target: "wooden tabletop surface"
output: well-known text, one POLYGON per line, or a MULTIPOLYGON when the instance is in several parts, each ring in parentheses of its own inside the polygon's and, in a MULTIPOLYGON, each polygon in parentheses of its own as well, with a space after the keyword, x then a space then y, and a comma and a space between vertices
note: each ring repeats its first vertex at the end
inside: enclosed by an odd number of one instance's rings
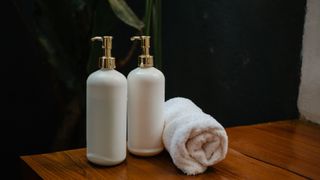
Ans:
POLYGON ((320 179, 320 126, 307 122, 295 120, 288 120, 255 125, 227 128, 227 133, 229 137, 229 147, 228 154, 225 160, 209 168, 205 173, 195 176, 186 176, 178 169, 173 164, 169 154, 165 151, 159 155, 154 157, 139 157, 128 154, 125 162, 119 165, 111 167, 105 167, 93 165, 87 161, 85 148, 52 153, 35 155, 21 156, 25 178, 30 178, 30 177, 46 179, 142 179, 211 179, 215 178, 220 179, 224 178, 233 179, 320 179))

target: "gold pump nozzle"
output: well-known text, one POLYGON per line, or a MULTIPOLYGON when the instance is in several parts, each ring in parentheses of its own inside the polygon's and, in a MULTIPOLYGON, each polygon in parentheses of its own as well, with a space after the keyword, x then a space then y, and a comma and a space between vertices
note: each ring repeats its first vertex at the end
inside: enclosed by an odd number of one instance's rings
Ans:
POLYGON ((111 56, 112 42, 112 36, 105 36, 99 37, 101 36, 98 36, 91 38, 91 42, 98 41, 102 42, 103 56, 99 58, 99 66, 100 68, 113 69, 115 68, 115 58, 111 56))
POLYGON ((142 54, 139 57, 138 66, 143 67, 152 67, 153 65, 153 56, 151 56, 149 52, 150 44, 150 36, 134 36, 130 38, 132 40, 130 41, 139 40, 141 41, 142 54))

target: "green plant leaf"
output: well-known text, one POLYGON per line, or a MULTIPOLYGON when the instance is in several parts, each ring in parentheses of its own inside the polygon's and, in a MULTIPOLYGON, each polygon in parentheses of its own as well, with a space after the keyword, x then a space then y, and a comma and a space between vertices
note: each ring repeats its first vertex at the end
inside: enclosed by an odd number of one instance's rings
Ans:
POLYGON ((144 28, 144 35, 146 35, 150 36, 151 23, 151 19, 153 6, 153 0, 146 0, 145 6, 145 10, 144 25, 145 25, 144 28))
POLYGON ((162 68, 162 0, 154 0, 153 12, 152 16, 153 20, 153 40, 155 60, 155 67, 161 70, 162 68))
POLYGON ((125 23, 141 31, 144 26, 144 24, 136 15, 127 4, 125 1, 126 0, 108 0, 112 9, 116 16, 120 19, 125 23))

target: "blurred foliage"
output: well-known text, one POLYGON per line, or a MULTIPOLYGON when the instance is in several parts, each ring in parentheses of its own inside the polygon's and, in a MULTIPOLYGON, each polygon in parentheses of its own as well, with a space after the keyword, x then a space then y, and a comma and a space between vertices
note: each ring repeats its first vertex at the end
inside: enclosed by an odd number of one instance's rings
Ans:
POLYGON ((115 31, 116 26, 119 21, 110 8, 108 1, 102 0, 73 0, 69 1, 57 0, 53 1, 49 0, 33 0, 33 21, 30 28, 40 48, 39 50, 50 64, 52 68, 52 83, 55 87, 55 94, 61 114, 60 124, 57 130, 55 141, 51 149, 62 149, 74 146, 83 146, 85 142, 85 94, 86 80, 89 73, 97 69, 97 59, 100 54, 100 48, 90 48, 90 36, 97 34, 101 35, 108 34, 115 31), (93 49, 91 54, 90 49, 93 49))
POLYGON ((161 8, 159 9, 160 0, 146 0, 145 13, 145 25, 131 9, 124 0, 77 0, 67 1, 57 0, 53 1, 47 0, 35 0, 34 26, 36 31, 36 36, 47 57, 48 61, 55 70, 60 78, 70 90, 79 88, 79 86, 83 86, 83 79, 97 67, 97 59, 101 53, 100 48, 92 48, 90 58, 89 57, 90 42, 89 41, 90 37, 97 35, 105 35, 117 30, 114 29, 120 18, 125 23, 137 29, 137 33, 132 30, 132 35, 137 34, 143 34, 150 35, 152 14, 153 16, 153 23, 154 51, 156 55, 156 65, 161 65, 161 45, 160 41, 161 37, 161 20, 160 16, 161 8))
POLYGON ((60 80, 65 83, 66 87, 70 90, 73 91, 77 89, 84 83, 82 79, 87 75, 83 73, 88 61, 88 56, 89 50, 88 37, 90 37, 92 24, 92 16, 94 12, 94 7, 97 2, 88 0, 77 0, 67 1, 57 0, 53 1, 47 0, 34 0, 34 27, 36 36, 47 58, 46 58, 52 66, 57 74, 60 80))
POLYGON ((101 56, 101 48, 96 45, 91 45, 90 38, 94 36, 109 35, 115 36, 114 43, 121 55, 116 54, 117 60, 117 69, 126 67, 131 59, 136 60, 136 57, 132 57, 137 47, 137 43, 131 44, 128 37, 135 35, 140 35, 145 34, 158 37, 154 37, 154 52, 159 58, 155 58, 155 64, 161 66, 161 57, 158 50, 161 37, 159 33, 160 16, 157 16, 160 9, 155 7, 160 0, 135 1, 128 4, 123 0, 72 0, 68 1, 62 0, 32 0, 29 2, 24 2, 16 0, 17 8, 20 8, 21 16, 37 44, 39 48, 39 54, 51 65, 52 69, 51 74, 53 87, 59 106, 61 114, 60 127, 57 132, 56 141, 52 148, 55 149, 62 149, 74 144, 83 145, 85 141, 85 99, 85 94, 86 80, 89 74, 97 69, 98 57, 101 56), (27 18, 26 4, 28 9, 30 8, 31 18, 27 18), (73 143, 75 138, 80 139, 80 142, 73 143), (153 29, 152 33, 149 32, 153 29))
POLYGON ((139 30, 141 32, 144 26, 144 24, 143 23, 131 9, 124 0, 109 0, 112 10, 113 10, 117 17, 127 24, 139 30))
POLYGON ((62 149, 70 147, 83 145, 85 141, 85 125, 84 121, 85 111, 85 87, 87 74, 86 71, 89 61, 89 54, 90 46, 88 38, 90 38, 94 21, 93 20, 97 5, 99 0, 73 0, 69 1, 57 0, 53 1, 47 0, 33 0, 33 7, 32 16, 33 21, 30 28, 33 32, 35 38, 39 45, 39 50, 52 67, 52 82, 55 93, 55 98, 57 101, 61 114, 61 119, 57 120, 60 124, 57 130, 55 140, 52 146, 52 150, 62 149))
POLYGON ((153 37, 153 48, 155 55, 155 66, 159 69, 161 69, 162 55, 162 41, 161 22, 162 0, 145 0, 145 6, 144 23, 142 23, 131 9, 124 0, 109 0, 112 9, 118 18, 122 20, 125 23, 139 30, 140 34, 149 36, 153 37), (151 28, 154 31, 151 34, 151 28))

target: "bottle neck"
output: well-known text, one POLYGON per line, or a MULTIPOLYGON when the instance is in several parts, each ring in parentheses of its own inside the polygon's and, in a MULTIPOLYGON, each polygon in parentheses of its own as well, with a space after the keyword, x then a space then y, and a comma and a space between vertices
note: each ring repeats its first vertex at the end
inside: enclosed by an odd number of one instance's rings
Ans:
POLYGON ((140 55, 138 59, 138 66, 142 68, 153 67, 154 63, 153 62, 153 56, 147 55, 140 55))
POLYGON ((116 65, 115 67, 115 58, 111 57, 106 57, 104 56, 100 58, 99 61, 99 67, 102 69, 115 69, 116 65))

